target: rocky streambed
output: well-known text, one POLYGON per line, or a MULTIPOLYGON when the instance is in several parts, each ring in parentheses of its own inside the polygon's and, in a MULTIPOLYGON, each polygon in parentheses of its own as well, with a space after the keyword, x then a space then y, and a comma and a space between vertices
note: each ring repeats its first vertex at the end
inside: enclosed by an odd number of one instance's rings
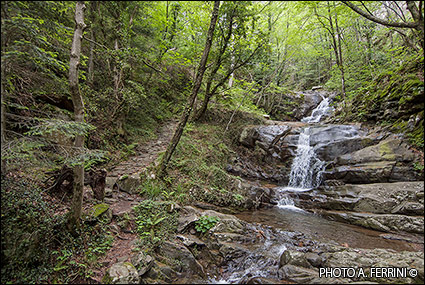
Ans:
MULTIPOLYGON (((114 283, 236 283, 259 284, 294 283, 349 283, 362 281, 384 283, 422 283, 424 279, 424 217, 424 189, 423 174, 415 170, 418 157, 402 136, 392 134, 380 128, 368 128, 359 124, 344 125, 321 123, 312 115, 302 122, 285 122, 269 121, 264 125, 246 127, 241 133, 239 154, 230 161, 226 168, 229 173, 235 176, 235 188, 244 198, 245 211, 236 214, 222 213, 225 209, 205 203, 198 203, 194 206, 174 207, 170 210, 178 213, 176 238, 166 241, 150 255, 135 251, 128 262, 121 262, 109 267, 105 280, 114 283), (323 269, 350 268, 358 273, 360 269, 364 274, 331 276, 321 274, 323 269), (196 229, 196 222, 205 217, 216 217, 218 221, 204 234, 196 229), (374 274, 377 268, 403 269, 406 274, 374 274), (294 175, 303 177, 294 180, 294 175)), ((319 103, 320 99, 305 101, 319 103)))

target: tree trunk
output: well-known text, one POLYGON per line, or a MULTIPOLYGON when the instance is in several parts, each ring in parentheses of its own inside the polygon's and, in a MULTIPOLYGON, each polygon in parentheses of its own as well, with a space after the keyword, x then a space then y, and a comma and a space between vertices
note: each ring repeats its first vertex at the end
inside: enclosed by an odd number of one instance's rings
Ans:
MULTIPOLYGON (((76 5, 75 14, 75 29, 72 44, 70 60, 69 77, 70 91, 74 107, 75 122, 82 123, 84 120, 84 107, 82 97, 79 90, 78 71, 80 62, 81 46, 83 31, 86 26, 84 22, 84 13, 85 7, 84 3, 79 1, 76 5)), ((84 167, 82 163, 74 167, 74 173, 73 194, 69 224, 74 229, 79 226, 79 222, 81 217, 84 180, 84 167)), ((74 142, 74 146, 77 151, 83 147, 84 143, 84 135, 77 135, 74 142)))
POLYGON ((203 76, 205 71, 205 68, 211 46, 216 23, 217 21, 220 1, 214 1, 214 7, 212 12, 211 19, 204 50, 198 69, 191 95, 189 98, 185 108, 183 112, 179 123, 172 139, 163 157, 161 162, 158 167, 158 171, 157 173, 159 177, 163 177, 168 164, 175 149, 180 139, 193 107, 196 98, 201 85, 203 76))
POLYGON ((346 101, 345 99, 346 95, 345 80, 345 73, 344 69, 342 52, 341 41, 341 32, 339 28, 337 14, 335 14, 335 22, 336 34, 338 38, 338 45, 339 63, 339 67, 341 74, 341 84, 342 94, 344 98, 343 103, 344 101, 344 109, 346 106, 345 107, 346 101))
MULTIPOLYGON (((6 91, 5 86, 6 82, 6 68, 7 64, 6 59, 2 56, 1 65, 1 132, 1 146, 5 148, 6 142, 6 113, 5 115, 6 110, 5 106, 6 102, 6 91)), ((5 12, 4 17, 2 14, 1 23, 2 27, 1 32, 2 45, 1 48, 2 54, 6 52, 7 40, 7 34, 6 29, 3 29, 6 18, 9 18, 5 12)), ((2 159, 1 162, 1 176, 6 175, 7 167, 7 161, 2 159)), ((8 9, 7 4, 8 4, 5 0, 4 7, 5 11, 9 10, 8 9)), ((3 7, 3 2, 2 5, 3 7)))
MULTIPOLYGON (((115 61, 113 69, 113 73, 114 89, 114 93, 115 97, 119 102, 119 94, 120 76, 120 71, 118 67, 118 64, 117 55, 115 55, 115 61)), ((118 38, 119 37, 116 37, 114 43, 114 48, 117 53, 119 49, 118 38)))
POLYGON ((93 85, 94 73, 94 42, 95 40, 94 35, 93 28, 91 28, 91 35, 90 50, 88 66, 88 84, 92 86, 93 85))
MULTIPOLYGON (((5 132, 6 128, 5 106, 5 99, 6 95, 4 85, 5 80, 6 82, 6 71, 5 73, 6 66, 6 62, 2 62, 1 65, 1 143, 2 147, 5 146, 6 140, 5 132)), ((2 159, 1 164, 1 174, 2 176, 6 174, 7 166, 6 168, 7 161, 2 159)))
POLYGON ((228 24, 227 33, 223 39, 222 44, 219 50, 218 55, 215 62, 207 80, 205 92, 205 96, 200 108, 198 111, 195 110, 194 120, 196 121, 200 119, 204 114, 207 108, 209 101, 212 96, 214 92, 211 92, 211 87, 214 79, 216 75, 222 64, 223 60, 224 53, 226 52, 233 30, 234 20, 233 22, 234 14, 232 13, 229 20, 228 24))

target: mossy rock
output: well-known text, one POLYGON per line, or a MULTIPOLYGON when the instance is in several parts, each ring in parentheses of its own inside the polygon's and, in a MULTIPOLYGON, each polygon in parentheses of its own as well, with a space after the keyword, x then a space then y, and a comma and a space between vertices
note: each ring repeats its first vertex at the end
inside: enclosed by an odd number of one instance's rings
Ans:
POLYGON ((97 218, 98 217, 104 213, 109 209, 109 205, 105 203, 100 203, 102 204, 98 204, 94 206, 93 207, 93 216, 97 218))
POLYGON ((102 283, 109 284, 139 284, 140 279, 137 270, 134 265, 129 262, 121 262, 114 264, 107 270, 105 275, 102 280, 102 283))
POLYGON ((100 204, 94 205, 87 215, 86 214, 85 220, 90 222, 101 221, 105 223, 110 223, 112 219, 112 211, 107 203, 101 203, 100 204))

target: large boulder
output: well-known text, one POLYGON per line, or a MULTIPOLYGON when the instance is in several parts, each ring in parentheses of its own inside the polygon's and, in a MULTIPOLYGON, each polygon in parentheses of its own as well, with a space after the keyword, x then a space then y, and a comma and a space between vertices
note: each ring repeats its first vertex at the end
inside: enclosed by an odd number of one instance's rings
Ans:
POLYGON ((353 224, 376 230, 386 232, 408 233, 423 234, 424 232, 424 216, 411 216, 391 214, 376 214, 368 213, 346 212, 322 210, 316 211, 323 216, 336 220, 353 224))
POLYGON ((424 206, 424 181, 416 181, 414 182, 376 183, 372 184, 349 184, 336 186, 322 187, 318 189, 295 194, 289 193, 292 198, 296 200, 297 205, 305 209, 309 209, 331 219, 358 225, 376 230, 388 232, 397 232, 422 233, 424 228, 423 222, 424 206), (310 202, 314 200, 314 205, 310 202))
POLYGON ((105 275, 102 280, 102 283, 111 284, 139 284, 140 280, 137 269, 129 262, 121 262, 113 264, 107 271, 105 275))
POLYGON ((319 208, 330 210, 347 210, 357 212, 366 212, 378 214, 424 215, 424 181, 413 181, 411 182, 376 183, 368 184, 349 184, 327 187, 321 187, 315 191, 307 191, 302 193, 298 193, 294 198, 298 199, 298 204, 306 209, 319 208), (310 201, 315 198, 314 206, 310 201))
POLYGON ((396 252, 392 250, 382 249, 365 250, 338 246, 333 246, 317 254, 309 252, 306 253, 293 250, 285 250, 280 257, 278 275, 280 279, 286 280, 298 283, 327 284, 372 282, 385 283, 421 283, 424 279, 424 252, 396 252), (379 269, 386 268, 407 268, 406 274, 409 272, 418 273, 405 276, 391 276, 388 274, 371 274, 371 268, 375 268, 379 269), (355 269, 355 274, 347 270, 345 274, 341 273, 343 268, 351 268, 355 269), (322 269, 326 269, 334 272, 334 276, 326 275, 322 269), (315 261, 320 260, 319 266, 312 265, 311 260, 315 261), (362 269, 364 274, 358 274, 362 269), (338 268, 341 270, 332 270, 338 268))
POLYGON ((142 183, 142 179, 141 181, 140 175, 136 175, 132 174, 134 175, 125 175, 121 177, 117 180, 115 184, 117 188, 121 191, 131 194, 138 194, 140 191, 140 186, 142 183))
POLYGON ((181 272, 197 274, 197 275, 204 276, 205 274, 204 268, 202 266, 195 258, 189 249, 179 240, 172 241, 167 241, 163 242, 159 250, 158 254, 166 258, 172 262, 178 262, 181 266, 180 270, 181 272))
POLYGON ((405 181, 414 181, 423 179, 420 173, 415 171, 412 164, 415 159, 415 155, 403 141, 399 139, 387 139, 376 145, 369 146, 353 152, 337 157, 334 163, 330 164, 323 174, 324 179, 334 179, 341 180, 347 183, 371 183, 382 182, 405 181))

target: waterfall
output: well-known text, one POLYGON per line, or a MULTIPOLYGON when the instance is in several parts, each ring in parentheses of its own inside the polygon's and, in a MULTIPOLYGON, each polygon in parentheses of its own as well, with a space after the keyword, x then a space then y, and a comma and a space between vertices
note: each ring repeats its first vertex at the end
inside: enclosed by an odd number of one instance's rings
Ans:
POLYGON ((291 167, 290 178, 288 186, 294 188, 308 189, 320 185, 321 171, 325 163, 318 158, 313 147, 310 144, 310 128, 306 127, 302 132, 299 137, 296 156, 294 159, 291 167))
MULTIPOLYGON (((283 194, 288 191, 293 191, 297 192, 301 191, 305 191, 320 185, 321 181, 321 174, 325 165, 325 162, 320 160, 317 156, 314 148, 310 144, 310 127, 305 127, 299 136, 296 153, 296 156, 292 162, 289 182, 287 187, 282 188, 281 191, 283 194)), ((323 99, 317 107, 312 112, 311 116, 305 117, 300 121, 311 123, 318 123, 324 115, 328 115, 333 108, 329 106, 329 98, 323 98, 323 99)), ((285 195, 283 195, 278 205, 281 208, 296 208, 294 201, 285 195)))
POLYGON ((313 110, 311 115, 300 120, 303 122, 312 123, 316 123, 320 121, 323 116, 327 115, 335 109, 329 105, 329 98, 325 98, 322 96, 323 99, 322 100, 318 106, 313 110))

